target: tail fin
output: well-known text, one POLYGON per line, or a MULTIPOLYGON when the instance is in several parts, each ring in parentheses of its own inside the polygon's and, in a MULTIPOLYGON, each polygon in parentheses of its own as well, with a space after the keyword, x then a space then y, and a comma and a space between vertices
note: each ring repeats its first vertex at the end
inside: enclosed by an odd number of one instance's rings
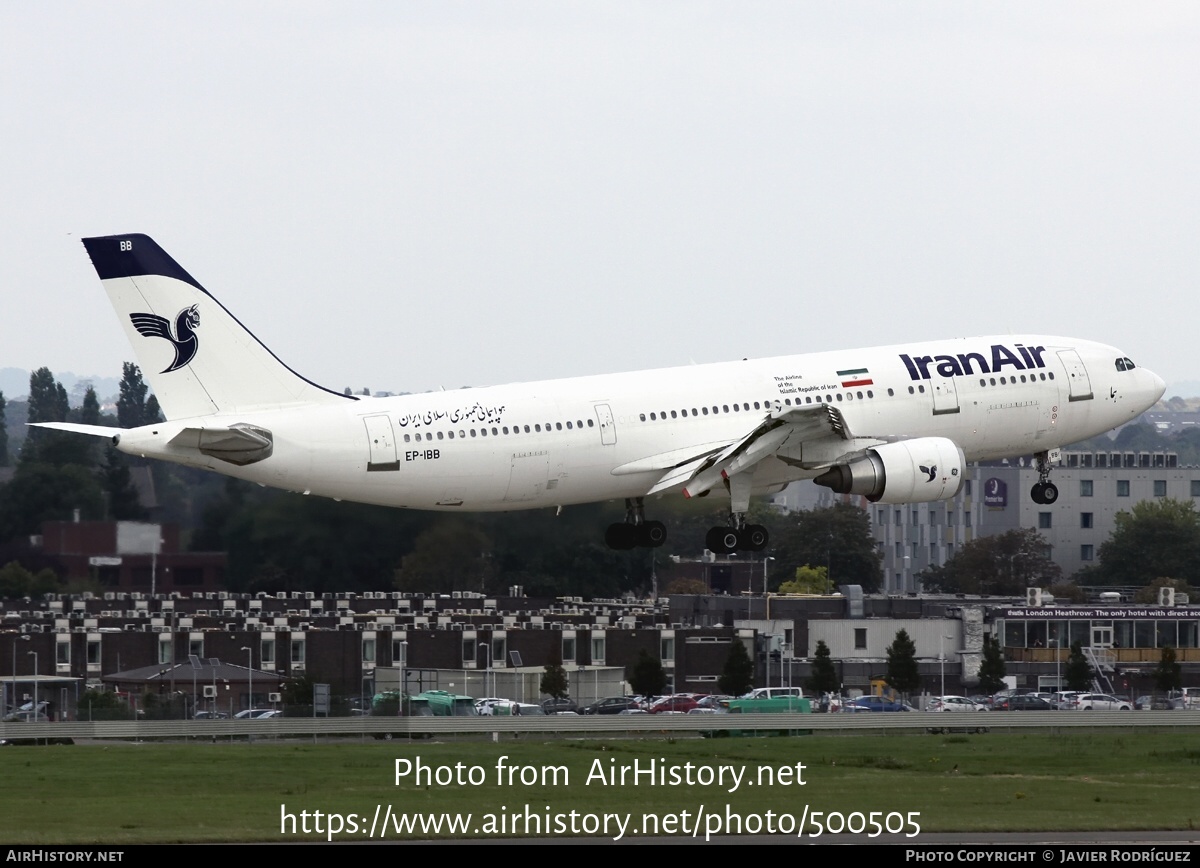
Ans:
POLYGON ((295 373, 281 361, 148 236, 138 234, 83 239, 84 244, 133 347, 144 375, 168 418, 174 419, 353 399, 317 385, 295 373))

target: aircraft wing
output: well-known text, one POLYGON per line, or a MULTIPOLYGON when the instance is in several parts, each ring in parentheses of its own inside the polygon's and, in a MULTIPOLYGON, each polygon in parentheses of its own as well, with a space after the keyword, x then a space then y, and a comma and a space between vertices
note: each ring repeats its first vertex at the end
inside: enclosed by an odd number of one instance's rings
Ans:
POLYGON ((682 485, 685 496, 690 497, 702 494, 735 474, 750 470, 761 460, 802 443, 822 439, 852 440, 853 436, 839 410, 827 404, 793 408, 777 407, 742 437, 718 446, 708 444, 668 469, 647 494, 656 494, 682 485))

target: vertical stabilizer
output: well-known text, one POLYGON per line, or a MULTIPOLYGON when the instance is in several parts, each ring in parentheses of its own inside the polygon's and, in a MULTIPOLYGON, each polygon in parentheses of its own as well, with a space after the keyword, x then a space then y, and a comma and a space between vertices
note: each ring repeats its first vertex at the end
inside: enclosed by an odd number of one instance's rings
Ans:
POLYGON ((149 237, 137 234, 82 239, 135 353, 140 367, 169 420, 215 414, 354 400, 308 381, 285 365, 190 275, 149 237))

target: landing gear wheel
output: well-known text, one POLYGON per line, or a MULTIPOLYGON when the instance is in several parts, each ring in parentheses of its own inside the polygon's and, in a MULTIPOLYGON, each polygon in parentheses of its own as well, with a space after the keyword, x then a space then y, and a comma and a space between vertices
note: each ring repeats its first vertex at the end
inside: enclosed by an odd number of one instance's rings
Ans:
POLYGON ((706 533, 706 547, 715 554, 726 554, 736 551, 739 547, 740 541, 738 532, 731 527, 713 527, 706 533))
POLYGON ((1031 489, 1031 499, 1037 504, 1045 504, 1044 495, 1045 484, 1040 482, 1034 484, 1031 489))
POLYGON ((622 523, 615 523, 609 525, 605 533, 605 542, 608 547, 617 550, 628 550, 634 548, 638 543, 638 528, 633 525, 622 523))
POLYGON ((1059 495, 1056 485, 1050 482, 1042 483, 1041 503, 1048 505, 1056 502, 1059 495))
POLYGON ((761 551, 767 546, 769 539, 769 534, 767 530, 763 525, 746 525, 741 534, 741 547, 754 552, 761 551))
POLYGON ((664 523, 657 521, 649 521, 638 527, 638 544, 643 547, 653 548, 662 546, 666 538, 666 528, 664 523))

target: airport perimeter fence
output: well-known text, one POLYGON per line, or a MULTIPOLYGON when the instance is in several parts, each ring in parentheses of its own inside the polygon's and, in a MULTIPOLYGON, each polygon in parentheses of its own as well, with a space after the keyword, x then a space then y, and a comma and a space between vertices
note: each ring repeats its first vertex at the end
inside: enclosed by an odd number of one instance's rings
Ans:
POLYGON ((255 738, 367 739, 384 738, 514 738, 526 734, 541 737, 680 737, 793 734, 837 735, 875 731, 970 732, 1023 730, 1128 729, 1178 729, 1192 737, 1200 726, 1200 711, 1090 712, 1051 712, 996 712, 966 715, 930 712, 837 714, 645 715, 534 716, 528 717, 278 717, 262 720, 143 720, 47 723, 0 723, 0 741, 44 740, 69 741, 115 739, 124 741, 255 738))

